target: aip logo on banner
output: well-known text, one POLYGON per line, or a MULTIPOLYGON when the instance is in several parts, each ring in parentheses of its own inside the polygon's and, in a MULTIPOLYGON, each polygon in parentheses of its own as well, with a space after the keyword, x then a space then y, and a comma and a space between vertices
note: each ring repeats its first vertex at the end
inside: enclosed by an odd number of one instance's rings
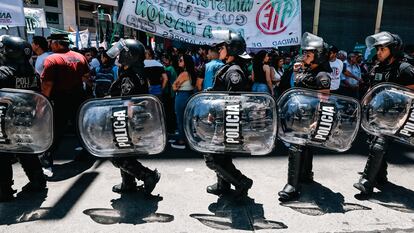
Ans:
POLYGON ((256 24, 258 29, 263 33, 269 35, 274 35, 279 34, 285 31, 295 18, 300 12, 300 6, 298 0, 267 0, 261 7, 257 13, 256 18, 256 24))

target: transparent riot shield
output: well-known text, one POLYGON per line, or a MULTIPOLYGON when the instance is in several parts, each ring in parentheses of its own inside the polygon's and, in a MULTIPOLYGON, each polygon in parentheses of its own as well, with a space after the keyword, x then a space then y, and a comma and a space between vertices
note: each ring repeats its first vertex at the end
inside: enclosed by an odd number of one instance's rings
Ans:
POLYGON ((46 151, 53 144, 53 110, 51 105, 47 98, 42 95, 35 92, 26 90, 10 89, 2 88, 4 89, 0 89, 0 152, 13 153, 38 154, 46 151))
POLYGON ((122 157, 126 156, 156 154, 160 153, 164 150, 166 142, 166 133, 164 119, 164 114, 162 105, 156 97, 147 95, 126 97, 95 99, 85 102, 80 109, 78 119, 78 127, 81 140, 87 150, 93 155, 99 157, 122 157))
POLYGON ((279 129, 278 134, 279 138, 285 142, 295 144, 307 146, 313 146, 341 152, 348 150, 356 136, 359 128, 361 109, 359 103, 353 98, 337 95, 327 95, 313 90, 298 88, 292 88, 283 94, 278 101, 278 125, 279 129))
POLYGON ((414 91, 402 86, 390 83, 383 83, 375 86, 367 92, 362 101, 362 120, 361 125, 364 130, 370 134, 378 136, 388 136, 406 144, 414 146, 414 115, 413 111, 414 107, 414 91))
POLYGON ((188 102, 185 110, 184 119, 184 130, 189 143, 192 149, 202 153, 247 153, 253 155, 264 155, 270 153, 273 149, 276 136, 277 123, 276 104, 274 99, 270 95, 255 93, 233 93, 205 92, 193 96, 188 102))

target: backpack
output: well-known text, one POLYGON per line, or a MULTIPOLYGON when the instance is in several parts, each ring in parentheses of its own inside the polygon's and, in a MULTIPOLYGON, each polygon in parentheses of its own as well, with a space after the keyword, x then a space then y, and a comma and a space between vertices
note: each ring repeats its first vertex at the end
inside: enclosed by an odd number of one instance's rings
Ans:
POLYGON ((109 95, 109 90, 111 86, 111 85, 115 80, 115 76, 114 71, 112 66, 110 67, 100 67, 96 68, 96 77, 94 81, 94 96, 98 98, 103 97, 109 95))

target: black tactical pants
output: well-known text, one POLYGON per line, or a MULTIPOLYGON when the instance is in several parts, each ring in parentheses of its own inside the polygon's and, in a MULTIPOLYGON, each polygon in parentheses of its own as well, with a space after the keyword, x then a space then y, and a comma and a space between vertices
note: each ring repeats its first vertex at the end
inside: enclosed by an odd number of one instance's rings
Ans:
MULTIPOLYGON (((39 159, 38 159, 37 155, 27 155, 23 154, 21 155, 17 155, 17 159, 21 164, 30 182, 33 182, 41 185, 45 185, 46 183, 42 170, 39 159)), ((0 189, 5 190, 10 190, 13 183, 13 178, 12 163, 14 155, 12 154, 0 153, 0 189)))
POLYGON ((368 180, 369 184, 373 187, 377 182, 382 183, 387 181, 387 169, 388 165, 386 161, 386 155, 388 147, 388 141, 384 138, 375 136, 371 136, 369 143, 370 144, 369 149, 369 154, 365 168, 363 173, 362 178, 368 180))

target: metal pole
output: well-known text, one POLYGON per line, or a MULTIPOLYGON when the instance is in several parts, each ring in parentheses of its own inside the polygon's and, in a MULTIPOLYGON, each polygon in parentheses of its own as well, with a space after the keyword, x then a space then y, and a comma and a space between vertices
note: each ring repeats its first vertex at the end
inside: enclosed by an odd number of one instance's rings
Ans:
POLYGON ((320 0, 315 0, 314 16, 313 27, 313 33, 314 35, 318 35, 319 18, 320 12, 320 0))
POLYGON ((379 0, 378 5, 376 21, 375 29, 375 33, 376 33, 380 32, 381 24, 382 14, 383 10, 383 6, 384 0, 379 0))
MULTIPOLYGON (((118 0, 118 17, 120 13, 123 6, 124 0, 118 0)), ((124 27, 123 25, 119 25, 119 37, 122 38, 124 37, 124 27)))
POLYGON ((100 38, 100 17, 99 17, 101 5, 98 5, 97 8, 97 21, 96 36, 96 48, 99 48, 100 38))

